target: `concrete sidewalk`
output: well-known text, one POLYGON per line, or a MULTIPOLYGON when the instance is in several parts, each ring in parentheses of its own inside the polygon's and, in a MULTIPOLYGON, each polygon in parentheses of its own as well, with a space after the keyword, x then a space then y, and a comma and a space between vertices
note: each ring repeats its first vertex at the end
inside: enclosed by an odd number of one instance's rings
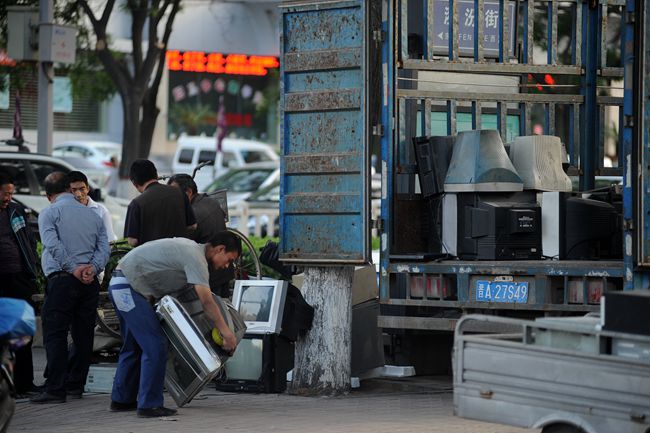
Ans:
MULTIPOLYGON (((245 432, 330 432, 387 433, 408 432, 457 433, 521 433, 538 431, 461 419, 453 416, 451 378, 416 378, 402 379, 375 379, 362 381, 359 389, 354 390, 347 396, 328 398, 301 397, 284 394, 249 394, 220 392, 208 386, 187 406, 180 408, 176 416, 165 419, 139 419, 134 412, 120 413, 109 412, 110 396, 106 394, 85 394, 81 400, 69 400, 64 404, 35 405, 25 400, 17 402, 16 412, 9 431, 68 433, 82 432, 103 433, 131 432, 135 433, 156 432, 212 433, 222 431, 245 432)), ((166 394, 166 406, 175 407, 173 401, 166 394)))

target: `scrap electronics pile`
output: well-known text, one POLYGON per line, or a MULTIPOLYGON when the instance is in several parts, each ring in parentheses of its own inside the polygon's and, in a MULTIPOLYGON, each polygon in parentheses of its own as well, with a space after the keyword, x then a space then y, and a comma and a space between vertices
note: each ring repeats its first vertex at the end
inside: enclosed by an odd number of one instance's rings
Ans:
POLYGON ((234 332, 239 344, 233 356, 225 352, 212 338, 213 322, 206 317, 195 290, 188 288, 175 297, 165 296, 158 302, 156 310, 170 344, 170 350, 166 368, 165 385, 178 406, 186 405, 205 385, 214 380, 218 390, 276 393, 286 390, 286 374, 293 368, 294 350, 293 342, 310 328, 313 318, 313 308, 305 302, 299 290, 285 280, 240 280, 235 282, 232 305, 215 295, 215 300, 230 328, 234 332))
POLYGON ((544 258, 579 260, 620 259, 622 255, 621 197, 612 187, 582 195, 572 191, 572 183, 565 171, 569 166, 566 160, 566 152, 559 137, 551 136, 521 136, 505 146, 496 130, 473 130, 460 133, 456 136, 413 138, 422 194, 428 201, 433 224, 430 228, 431 243, 430 254, 457 257, 463 260, 536 260, 544 258))

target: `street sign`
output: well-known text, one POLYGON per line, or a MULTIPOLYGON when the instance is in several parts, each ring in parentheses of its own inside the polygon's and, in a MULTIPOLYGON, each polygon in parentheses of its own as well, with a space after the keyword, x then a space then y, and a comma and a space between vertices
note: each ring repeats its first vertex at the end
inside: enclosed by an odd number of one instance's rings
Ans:
POLYGON ((75 62, 76 46, 76 28, 71 26, 58 25, 49 23, 41 23, 39 27, 39 46, 43 47, 39 54, 40 56, 39 61, 56 63, 71 64, 75 62))
MULTIPOLYGON (((458 28, 454 30, 458 33, 459 45, 459 55, 464 56, 473 56, 474 48, 475 9, 473 0, 458 0, 458 28)), ((500 25, 501 20, 498 1, 484 1, 484 56, 489 57, 497 57, 499 53, 500 25)), ((450 9, 448 0, 434 0, 433 28, 434 38, 433 45, 435 54, 442 55, 449 54, 449 31, 450 9)), ((515 34, 514 28, 515 18, 515 2, 508 2, 508 14, 509 56, 514 54, 515 34)))

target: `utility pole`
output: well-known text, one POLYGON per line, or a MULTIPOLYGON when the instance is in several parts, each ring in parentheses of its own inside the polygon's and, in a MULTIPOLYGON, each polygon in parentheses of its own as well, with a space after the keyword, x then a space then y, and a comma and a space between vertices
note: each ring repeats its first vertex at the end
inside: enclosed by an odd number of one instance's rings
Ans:
MULTIPOLYGON (((46 54, 51 40, 45 32, 39 32, 38 103, 37 123, 38 127, 37 148, 39 153, 52 154, 53 140, 52 136, 53 128, 53 95, 52 82, 54 70, 52 61, 47 61, 46 54)), ((49 24, 53 22, 53 0, 39 0, 39 12, 40 24, 49 24)))

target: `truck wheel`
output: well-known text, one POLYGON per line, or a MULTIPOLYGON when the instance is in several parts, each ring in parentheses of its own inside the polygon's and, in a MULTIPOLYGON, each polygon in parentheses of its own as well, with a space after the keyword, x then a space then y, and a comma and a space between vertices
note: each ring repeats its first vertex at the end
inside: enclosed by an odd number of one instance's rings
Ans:
POLYGON ((568 424, 555 424, 549 425, 543 428, 541 433, 584 433, 584 431, 578 427, 568 424))

